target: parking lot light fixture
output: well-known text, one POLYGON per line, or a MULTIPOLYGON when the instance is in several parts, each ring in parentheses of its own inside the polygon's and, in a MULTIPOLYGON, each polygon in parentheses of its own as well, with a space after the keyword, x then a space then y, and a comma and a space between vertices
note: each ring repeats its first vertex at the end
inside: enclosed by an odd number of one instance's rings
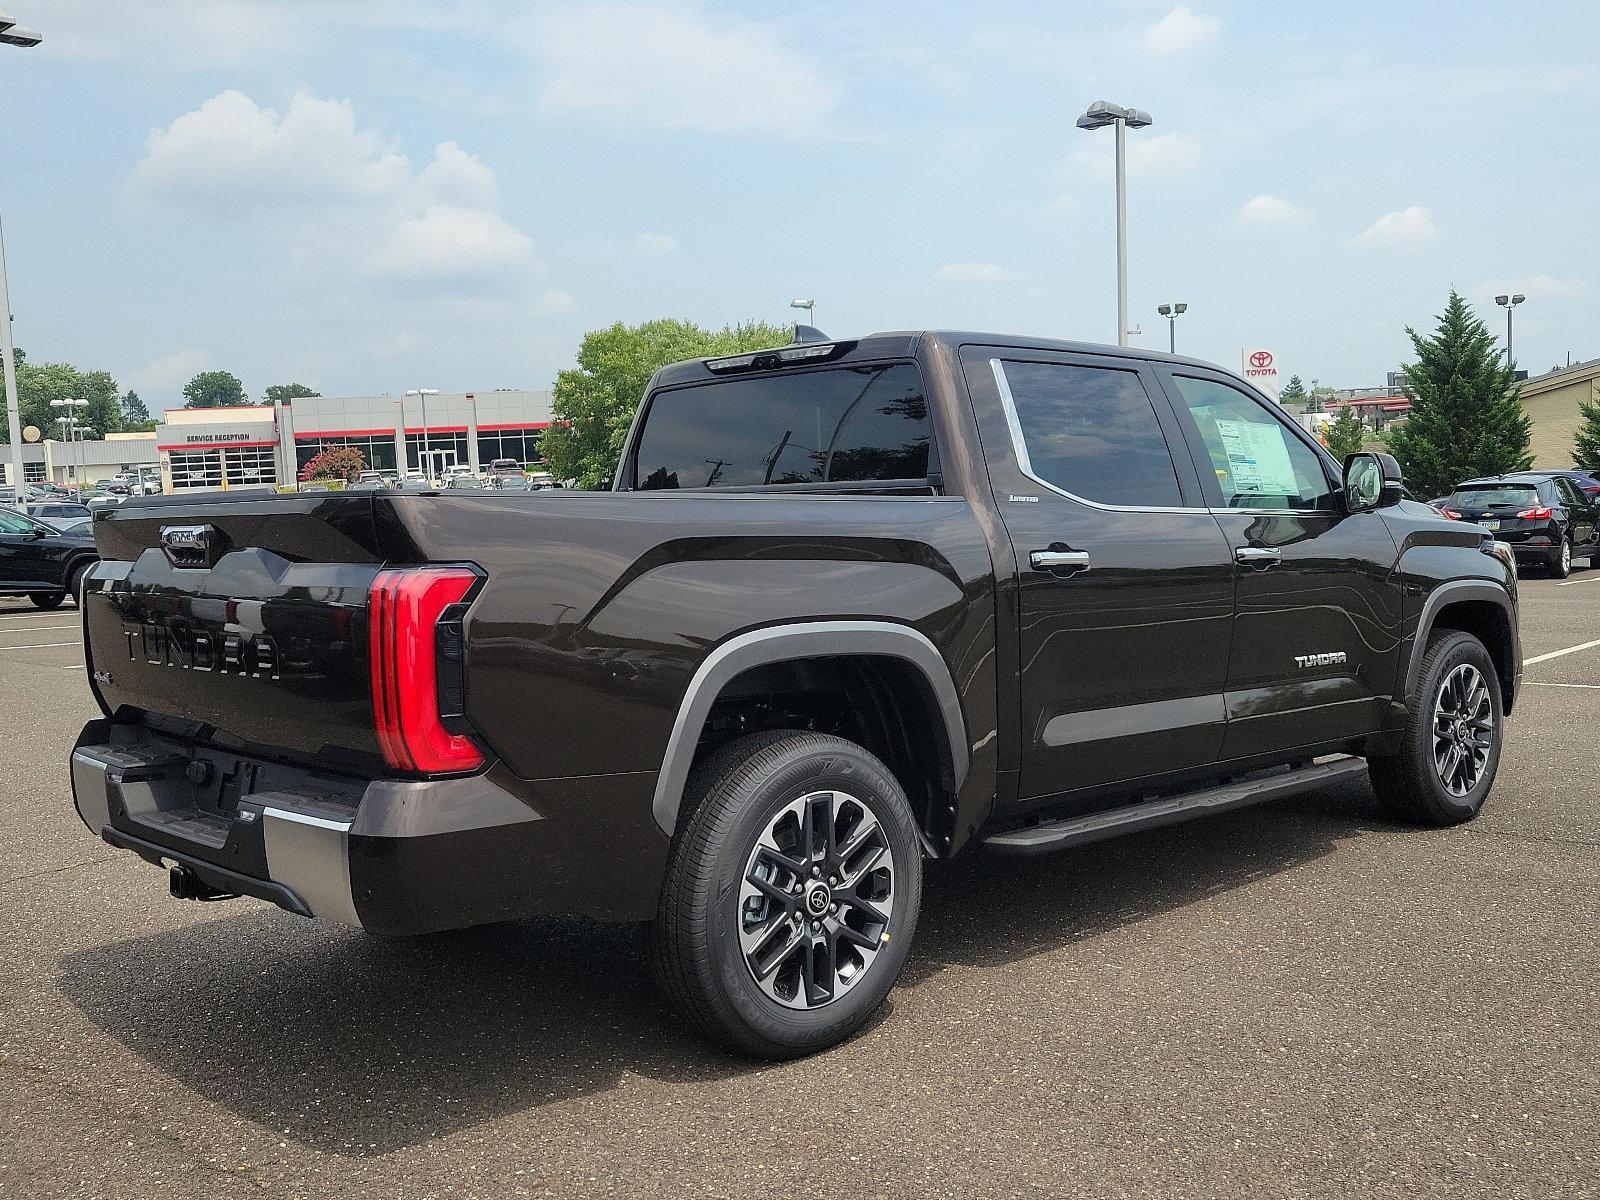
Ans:
POLYGON ((806 323, 815 328, 815 299, 792 299, 789 306, 793 309, 805 309, 808 314, 806 323))
POLYGON ((1127 108, 1104 101, 1095 101, 1076 121, 1077 128, 1090 130, 1113 126, 1116 134, 1115 165, 1118 283, 1118 314, 1117 319, 1118 345, 1127 346, 1130 330, 1128 324, 1126 218, 1126 129, 1147 127, 1153 123, 1153 118, 1143 110, 1127 108))
POLYGON ((1512 313, 1515 306, 1523 302, 1526 298, 1525 294, 1516 293, 1508 295, 1504 294, 1498 295, 1494 298, 1497 305, 1504 307, 1506 311, 1507 329, 1506 344, 1506 362, 1508 367, 1513 366, 1512 339, 1512 313))
POLYGON ((1175 324, 1177 316, 1182 315, 1187 309, 1187 304, 1182 302, 1170 304, 1161 304, 1157 306, 1158 314, 1169 320, 1169 353, 1175 353, 1175 324))
POLYGON ((414 396, 420 398, 421 404, 422 434, 422 452, 421 459, 425 477, 431 478, 428 474, 431 449, 430 436, 426 407, 427 397, 440 395, 438 389, 428 388, 408 389, 404 394, 408 397, 414 396))
MULTIPOLYGON (((11 479, 15 506, 21 511, 26 512, 26 505, 20 413, 15 374, 11 313, 6 276, 3 231, 0 231, 0 361, 0 374, 3 378, 11 453, 11 479)), ((9 13, 0 9, 0 43, 26 48, 36 46, 42 41, 42 36, 30 29, 19 26, 9 13)))

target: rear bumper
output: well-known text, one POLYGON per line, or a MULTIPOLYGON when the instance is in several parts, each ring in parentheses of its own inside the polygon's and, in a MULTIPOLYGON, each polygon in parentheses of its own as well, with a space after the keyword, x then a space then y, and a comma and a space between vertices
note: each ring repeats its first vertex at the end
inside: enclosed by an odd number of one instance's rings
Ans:
POLYGON ((255 760, 153 734, 141 727, 99 719, 86 726, 70 759, 75 806, 85 825, 104 840, 156 864, 182 866, 213 891, 263 898, 289 911, 389 935, 408 935, 552 913, 574 913, 603 919, 640 920, 654 913, 668 845, 649 817, 652 778, 608 777, 529 784, 497 769, 481 775, 424 781, 356 780, 255 760))

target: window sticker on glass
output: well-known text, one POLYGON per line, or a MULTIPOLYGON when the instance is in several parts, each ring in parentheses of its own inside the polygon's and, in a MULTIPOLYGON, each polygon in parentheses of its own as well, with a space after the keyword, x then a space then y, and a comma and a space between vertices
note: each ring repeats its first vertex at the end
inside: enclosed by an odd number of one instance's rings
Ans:
POLYGON ((1297 495, 1299 490, 1283 431, 1274 425, 1221 419, 1215 422, 1227 456, 1233 481, 1233 490, 1238 494, 1297 495))

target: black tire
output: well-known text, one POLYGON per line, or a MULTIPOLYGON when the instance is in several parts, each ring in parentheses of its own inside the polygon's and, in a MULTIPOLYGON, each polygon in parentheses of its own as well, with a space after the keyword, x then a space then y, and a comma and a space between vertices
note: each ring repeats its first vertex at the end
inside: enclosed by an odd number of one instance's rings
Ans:
POLYGON ((82 580, 91 563, 87 562, 80 562, 70 569, 67 581, 66 595, 72 598, 76 606, 82 607, 81 598, 82 580))
POLYGON ((1565 579, 1571 574, 1572 550, 1571 542, 1563 534, 1560 546, 1552 552, 1547 564, 1548 569, 1551 575, 1558 579, 1565 579))
POLYGON ((35 607, 44 610, 53 610, 60 607, 66 596, 66 592, 56 592, 54 593, 30 593, 29 598, 35 607))
MULTIPOLYGON (((798 731, 775 731, 738 739, 709 756, 690 775, 652 935, 656 978, 680 1011, 706 1037, 738 1053, 781 1061, 815 1052, 847 1040, 879 1009, 903 967, 919 917, 922 846, 906 795, 886 766, 859 745, 838 737, 798 731), (812 862, 800 840, 824 828, 840 833, 846 848, 858 833, 871 840, 878 859, 853 887, 845 882, 866 851, 846 858, 834 877, 821 867, 807 873, 802 865, 812 862), (758 840, 765 838, 791 852, 800 873, 769 867, 758 856, 758 840), (753 939, 779 965, 760 984, 741 938, 753 939), (811 819, 811 813, 836 813, 831 824, 811 819), (794 843, 778 839, 793 819, 794 843), (761 893, 752 877, 770 869, 761 893), (882 924, 863 915, 869 911, 888 917, 882 924), (825 897, 822 908, 810 908, 819 893, 825 897), (829 877, 839 881, 832 892, 824 884, 829 877)), ((838 862, 831 834, 816 862, 838 862)))
POLYGON ((1478 815, 1496 776, 1503 738, 1504 719, 1499 679, 1487 648, 1474 636, 1460 631, 1441 630, 1430 636, 1419 671, 1416 694, 1408 698, 1408 713, 1402 748, 1395 756, 1370 758, 1369 769, 1375 793, 1396 817, 1422 825, 1447 826, 1462 823, 1478 815), (1439 714, 1455 706, 1448 689, 1470 676, 1457 672, 1474 672, 1486 693, 1481 726, 1475 719, 1464 722, 1470 728, 1462 735, 1457 721, 1439 714), (1449 763, 1452 740, 1463 757, 1455 760, 1462 771, 1448 785, 1436 751, 1449 763), (1461 738, 1487 738, 1482 766, 1464 760, 1475 759, 1472 745, 1461 738), (1476 779, 1467 787, 1467 769, 1476 768, 1476 779))

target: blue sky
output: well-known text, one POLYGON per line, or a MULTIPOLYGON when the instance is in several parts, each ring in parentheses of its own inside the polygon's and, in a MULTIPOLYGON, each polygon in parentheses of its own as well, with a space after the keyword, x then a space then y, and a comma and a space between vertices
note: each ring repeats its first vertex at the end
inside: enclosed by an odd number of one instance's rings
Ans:
POLYGON ((666 2, 562 4, 175 0, 156 6, 77 0, 4 0, 16 17, 46 34, 38 50, 0 49, 0 216, 6 227, 16 339, 34 358, 108 369, 156 408, 175 403, 197 369, 233 369, 251 392, 294 379, 336 394, 548 386, 589 328, 674 314, 706 323, 790 319, 789 298, 815 296, 820 325, 835 337, 894 328, 957 327, 1114 341, 1112 136, 1072 127, 1087 102, 1101 98, 1150 110, 1156 124, 1130 135, 1131 310, 1146 346, 1166 346, 1157 302, 1186 300, 1178 349, 1236 367, 1242 345, 1272 346, 1284 370, 1340 386, 1374 384, 1407 353, 1404 325, 1429 325, 1454 285, 1503 328, 1492 294, 1518 289, 1517 358, 1532 370, 1600 354, 1600 133, 1600 5, 1568 4, 1017 3, 1001 6, 810 2, 748 6, 666 2))

